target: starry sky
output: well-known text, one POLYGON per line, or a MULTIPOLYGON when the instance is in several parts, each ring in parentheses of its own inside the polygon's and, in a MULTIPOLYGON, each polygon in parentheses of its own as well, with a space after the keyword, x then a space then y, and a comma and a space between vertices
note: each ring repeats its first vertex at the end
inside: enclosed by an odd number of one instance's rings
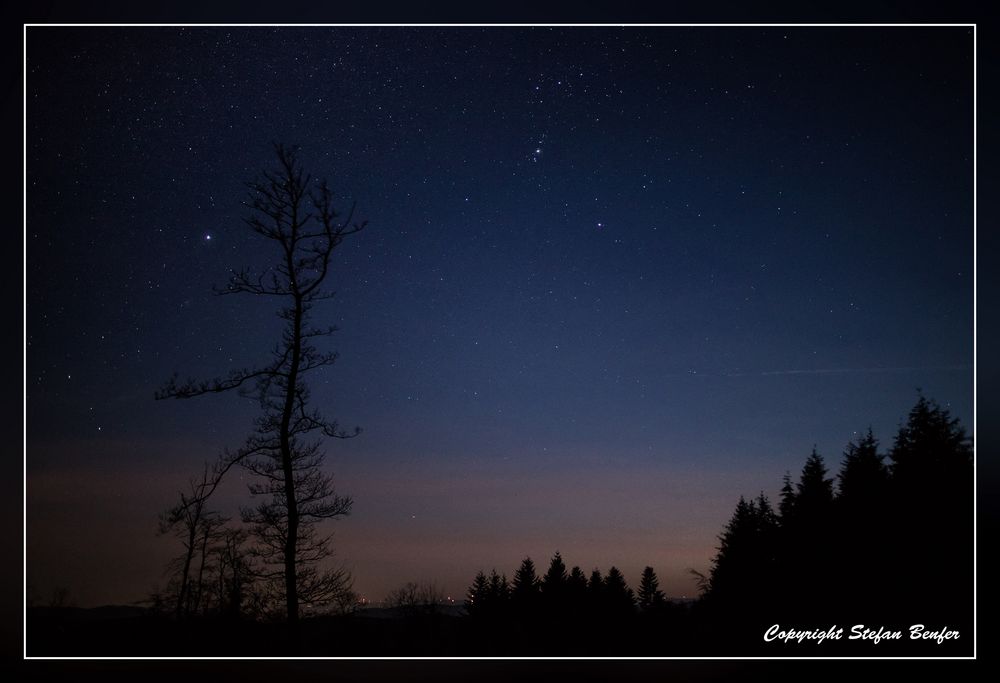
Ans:
MULTIPOLYGON (((153 401, 153 393, 172 373, 207 378, 265 359, 281 328, 272 301, 212 294, 233 268, 266 264, 270 255, 244 224, 246 181, 275 166, 271 142, 299 145, 301 162, 370 225, 339 248, 329 283, 338 295, 316 308, 316 322, 340 327, 328 345, 341 360, 310 378, 316 406, 362 436, 326 444, 327 468, 355 503, 352 515, 332 523, 338 559, 353 570, 357 592, 375 601, 406 581, 431 581, 459 599, 479 569, 512 572, 526 554, 544 569, 554 551, 587 570, 618 565, 633 585, 646 564, 654 566, 668 596, 694 594, 689 568, 706 571, 720 531, 740 495, 776 494, 785 471, 797 473, 814 445, 834 468, 846 443, 870 425, 886 447, 922 388, 973 430, 973 37, 971 28, 663 27, 140 27, 35 27, 27 29, 26 250, 27 569, 30 583, 43 596, 64 585, 82 606, 135 601, 164 583, 163 566, 178 546, 156 534, 156 518, 201 466, 248 435, 256 406, 231 394, 186 401, 153 401)), ((232 514, 250 500, 240 475, 221 489, 216 506, 232 514)))

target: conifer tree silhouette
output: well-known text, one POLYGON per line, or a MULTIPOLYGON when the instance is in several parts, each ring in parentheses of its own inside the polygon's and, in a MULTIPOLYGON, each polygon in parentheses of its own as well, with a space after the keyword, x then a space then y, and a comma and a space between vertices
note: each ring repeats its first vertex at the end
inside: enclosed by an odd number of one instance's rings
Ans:
POLYGON ((537 576, 534 564, 530 557, 526 557, 514 574, 511 587, 511 600, 514 606, 522 613, 536 609, 540 590, 540 581, 537 576))
POLYGON ((896 578, 893 588, 897 603, 905 605, 911 618, 928 619, 928 613, 940 619, 954 619, 957 612, 968 624, 972 623, 974 541, 973 455, 971 441, 957 419, 953 418, 948 410, 920 394, 905 423, 901 425, 889 454, 893 509, 892 534, 889 540, 893 562, 889 570, 896 578), (922 596, 918 603, 913 596, 922 596))
POLYGON ((659 588, 659 582, 654 570, 651 566, 646 566, 643 571, 637 596, 637 601, 639 609, 643 611, 647 611, 661 607, 667 602, 663 593, 659 588))
POLYGON ((487 578, 481 569, 476 575, 473 583, 468 590, 464 604, 465 612, 471 616, 481 616, 484 612, 489 599, 488 597, 490 587, 487 578))

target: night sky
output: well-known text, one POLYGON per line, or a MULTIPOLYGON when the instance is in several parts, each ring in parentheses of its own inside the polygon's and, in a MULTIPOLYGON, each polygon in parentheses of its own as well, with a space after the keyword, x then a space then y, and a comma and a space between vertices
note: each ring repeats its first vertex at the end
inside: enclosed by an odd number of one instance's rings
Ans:
MULTIPOLYGON (((354 571, 356 591, 374 601, 408 581, 432 581, 458 600, 478 569, 512 572, 526 554, 543 570, 554 551, 586 571, 617 565, 634 586, 644 565, 653 565, 668 596, 695 594, 688 568, 707 571, 718 535, 740 495, 776 494, 786 470, 796 475, 814 445, 835 471, 846 443, 871 426, 886 448, 921 389, 973 428, 973 36, 970 28, 272 28, 32 28, 27 30, 27 569, 32 588, 43 597, 65 585, 80 606, 135 601, 164 582, 163 565, 180 547, 156 533, 157 516, 209 459, 244 442, 257 408, 234 394, 156 402, 152 394, 173 373, 205 379, 265 360, 281 329, 273 300, 213 295, 232 269, 268 263, 272 252, 244 225, 246 182, 275 165, 272 142, 300 145, 305 169, 329 180, 344 209, 354 200, 369 227, 342 245, 329 283, 338 295, 316 308, 315 321, 341 328, 328 342, 341 360, 310 378, 316 406, 362 436, 326 444, 327 468, 355 503, 351 516, 333 522, 338 558, 354 571)), ((232 476, 216 502, 230 514, 251 501, 239 476, 232 476)))

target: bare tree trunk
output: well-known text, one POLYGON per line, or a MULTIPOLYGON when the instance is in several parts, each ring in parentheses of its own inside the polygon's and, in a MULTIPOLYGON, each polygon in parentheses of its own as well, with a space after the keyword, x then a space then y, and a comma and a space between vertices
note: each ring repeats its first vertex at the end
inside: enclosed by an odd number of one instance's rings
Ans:
MULTIPOLYGON (((295 392, 301 356, 303 302, 300 295, 296 293, 295 298, 292 337, 292 350, 280 430, 280 442, 287 514, 287 535, 285 541, 284 564, 286 600, 286 612, 290 630, 294 633, 297 628, 299 607, 298 600, 296 561, 299 519, 295 492, 290 425, 294 407, 295 392)), ((288 250, 290 267, 292 260, 292 250, 288 250)), ((293 278, 292 285, 293 290, 298 286, 293 278)))
MULTIPOLYGON (((263 484, 251 483, 251 494, 270 494, 272 499, 245 513, 245 521, 253 524, 257 535, 268 548, 267 559, 284 583, 286 617, 293 635, 297 629, 300 605, 326 600, 343 577, 332 571, 317 576, 313 567, 329 554, 329 538, 314 537, 315 523, 349 513, 351 498, 336 496, 329 477, 320 470, 322 455, 318 444, 300 443, 299 438, 315 430, 331 438, 351 438, 361 432, 357 427, 351 434, 309 407, 306 387, 300 380, 308 371, 335 363, 337 353, 321 353, 311 344, 311 338, 331 335, 337 327, 314 328, 309 325, 309 312, 314 303, 330 295, 319 289, 329 271, 332 253, 343 240, 365 228, 366 222, 352 224, 354 205, 342 223, 332 205, 332 195, 325 181, 315 185, 296 163, 295 151, 275 145, 281 169, 250 184, 250 206, 253 212, 246 221, 255 233, 277 243, 282 255, 273 268, 255 275, 251 270, 234 271, 223 294, 241 293, 285 297, 279 316, 286 321, 281 343, 275 347, 271 364, 255 369, 241 369, 211 381, 178 383, 175 376, 156 394, 156 398, 185 398, 256 386, 265 415, 263 431, 250 437, 238 453, 228 454, 214 475, 209 494, 232 465, 242 464, 262 478, 263 484), (302 205, 307 199, 312 211, 302 205)), ((190 585, 184 591, 190 603, 190 585)))
POLYGON ((198 590, 195 598, 194 611, 197 612, 201 604, 201 600, 203 592, 203 578, 206 561, 207 548, 211 527, 206 524, 201 546, 201 560, 199 569, 197 586, 198 590))
POLYGON ((187 614, 186 606, 189 590, 189 580, 190 566, 193 558, 196 535, 196 530, 193 526, 189 531, 189 536, 187 544, 187 550, 181 578, 181 584, 178 596, 176 611, 176 616, 179 618, 187 614))

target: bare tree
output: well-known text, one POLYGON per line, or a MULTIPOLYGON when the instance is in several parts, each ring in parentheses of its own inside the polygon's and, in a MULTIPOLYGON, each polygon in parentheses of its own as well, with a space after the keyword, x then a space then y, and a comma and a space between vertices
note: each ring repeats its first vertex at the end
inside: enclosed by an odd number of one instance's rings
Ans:
POLYGON ((244 519, 258 538, 257 552, 265 565, 277 566, 283 584, 286 616, 292 626, 298 621, 300 604, 314 605, 332 595, 332 585, 344 583, 337 570, 322 571, 319 564, 330 556, 330 537, 322 535, 317 526, 320 521, 349 514, 352 499, 336 494, 331 477, 322 470, 323 454, 318 436, 349 438, 360 433, 359 427, 348 433, 310 406, 309 391, 304 379, 307 372, 335 363, 338 354, 317 350, 313 340, 332 334, 337 328, 311 326, 310 314, 317 303, 333 295, 323 289, 334 252, 347 237, 362 230, 367 222, 353 223, 354 205, 342 220, 333 207, 332 194, 325 181, 315 182, 299 166, 295 149, 275 145, 279 168, 250 183, 248 227, 275 246, 275 265, 257 274, 247 269, 234 272, 221 294, 244 293, 281 300, 278 316, 286 322, 280 341, 273 347, 270 361, 260 367, 236 370, 215 380, 179 382, 175 375, 157 394, 157 398, 184 398, 235 390, 260 402, 261 414, 255 421, 255 430, 242 448, 224 458, 227 467, 238 462, 260 477, 251 487, 251 493, 267 498, 254 508, 244 510, 244 519))
POLYGON ((413 617, 418 616, 431 616, 439 614, 446 599, 442 591, 432 582, 418 584, 413 582, 409 582, 401 587, 390 592, 385 601, 388 606, 394 609, 403 616, 413 617))
POLYGON ((208 507, 209 500, 220 484, 225 474, 236 462, 230 453, 225 453, 211 468, 205 464, 200 478, 189 480, 188 491, 179 493, 179 501, 160 515, 159 533, 172 535, 181 541, 183 552, 168 563, 170 577, 166 595, 151 596, 155 601, 170 600, 177 618, 205 612, 216 606, 221 611, 227 598, 215 588, 214 582, 227 571, 232 576, 241 571, 239 581, 245 583, 250 573, 245 550, 242 545, 246 535, 242 530, 227 526, 230 520, 208 507))
POLYGON ((168 568, 173 574, 171 583, 176 586, 175 615, 179 617, 189 615, 191 606, 192 584, 191 575, 192 567, 200 546, 202 553, 202 571, 204 567, 205 552, 207 545, 208 527, 215 524, 206 522, 215 514, 205 508, 212 488, 210 472, 206 463, 200 480, 190 479, 188 492, 181 492, 179 502, 160 515, 159 534, 172 534, 182 541, 183 553, 172 560, 168 568), (199 536, 205 536, 205 543, 199 543, 199 536))
POLYGON ((220 614, 234 617, 243 614, 244 604, 253 583, 253 574, 245 544, 248 536, 244 530, 236 528, 227 528, 222 531, 220 542, 216 547, 215 600, 220 614))

